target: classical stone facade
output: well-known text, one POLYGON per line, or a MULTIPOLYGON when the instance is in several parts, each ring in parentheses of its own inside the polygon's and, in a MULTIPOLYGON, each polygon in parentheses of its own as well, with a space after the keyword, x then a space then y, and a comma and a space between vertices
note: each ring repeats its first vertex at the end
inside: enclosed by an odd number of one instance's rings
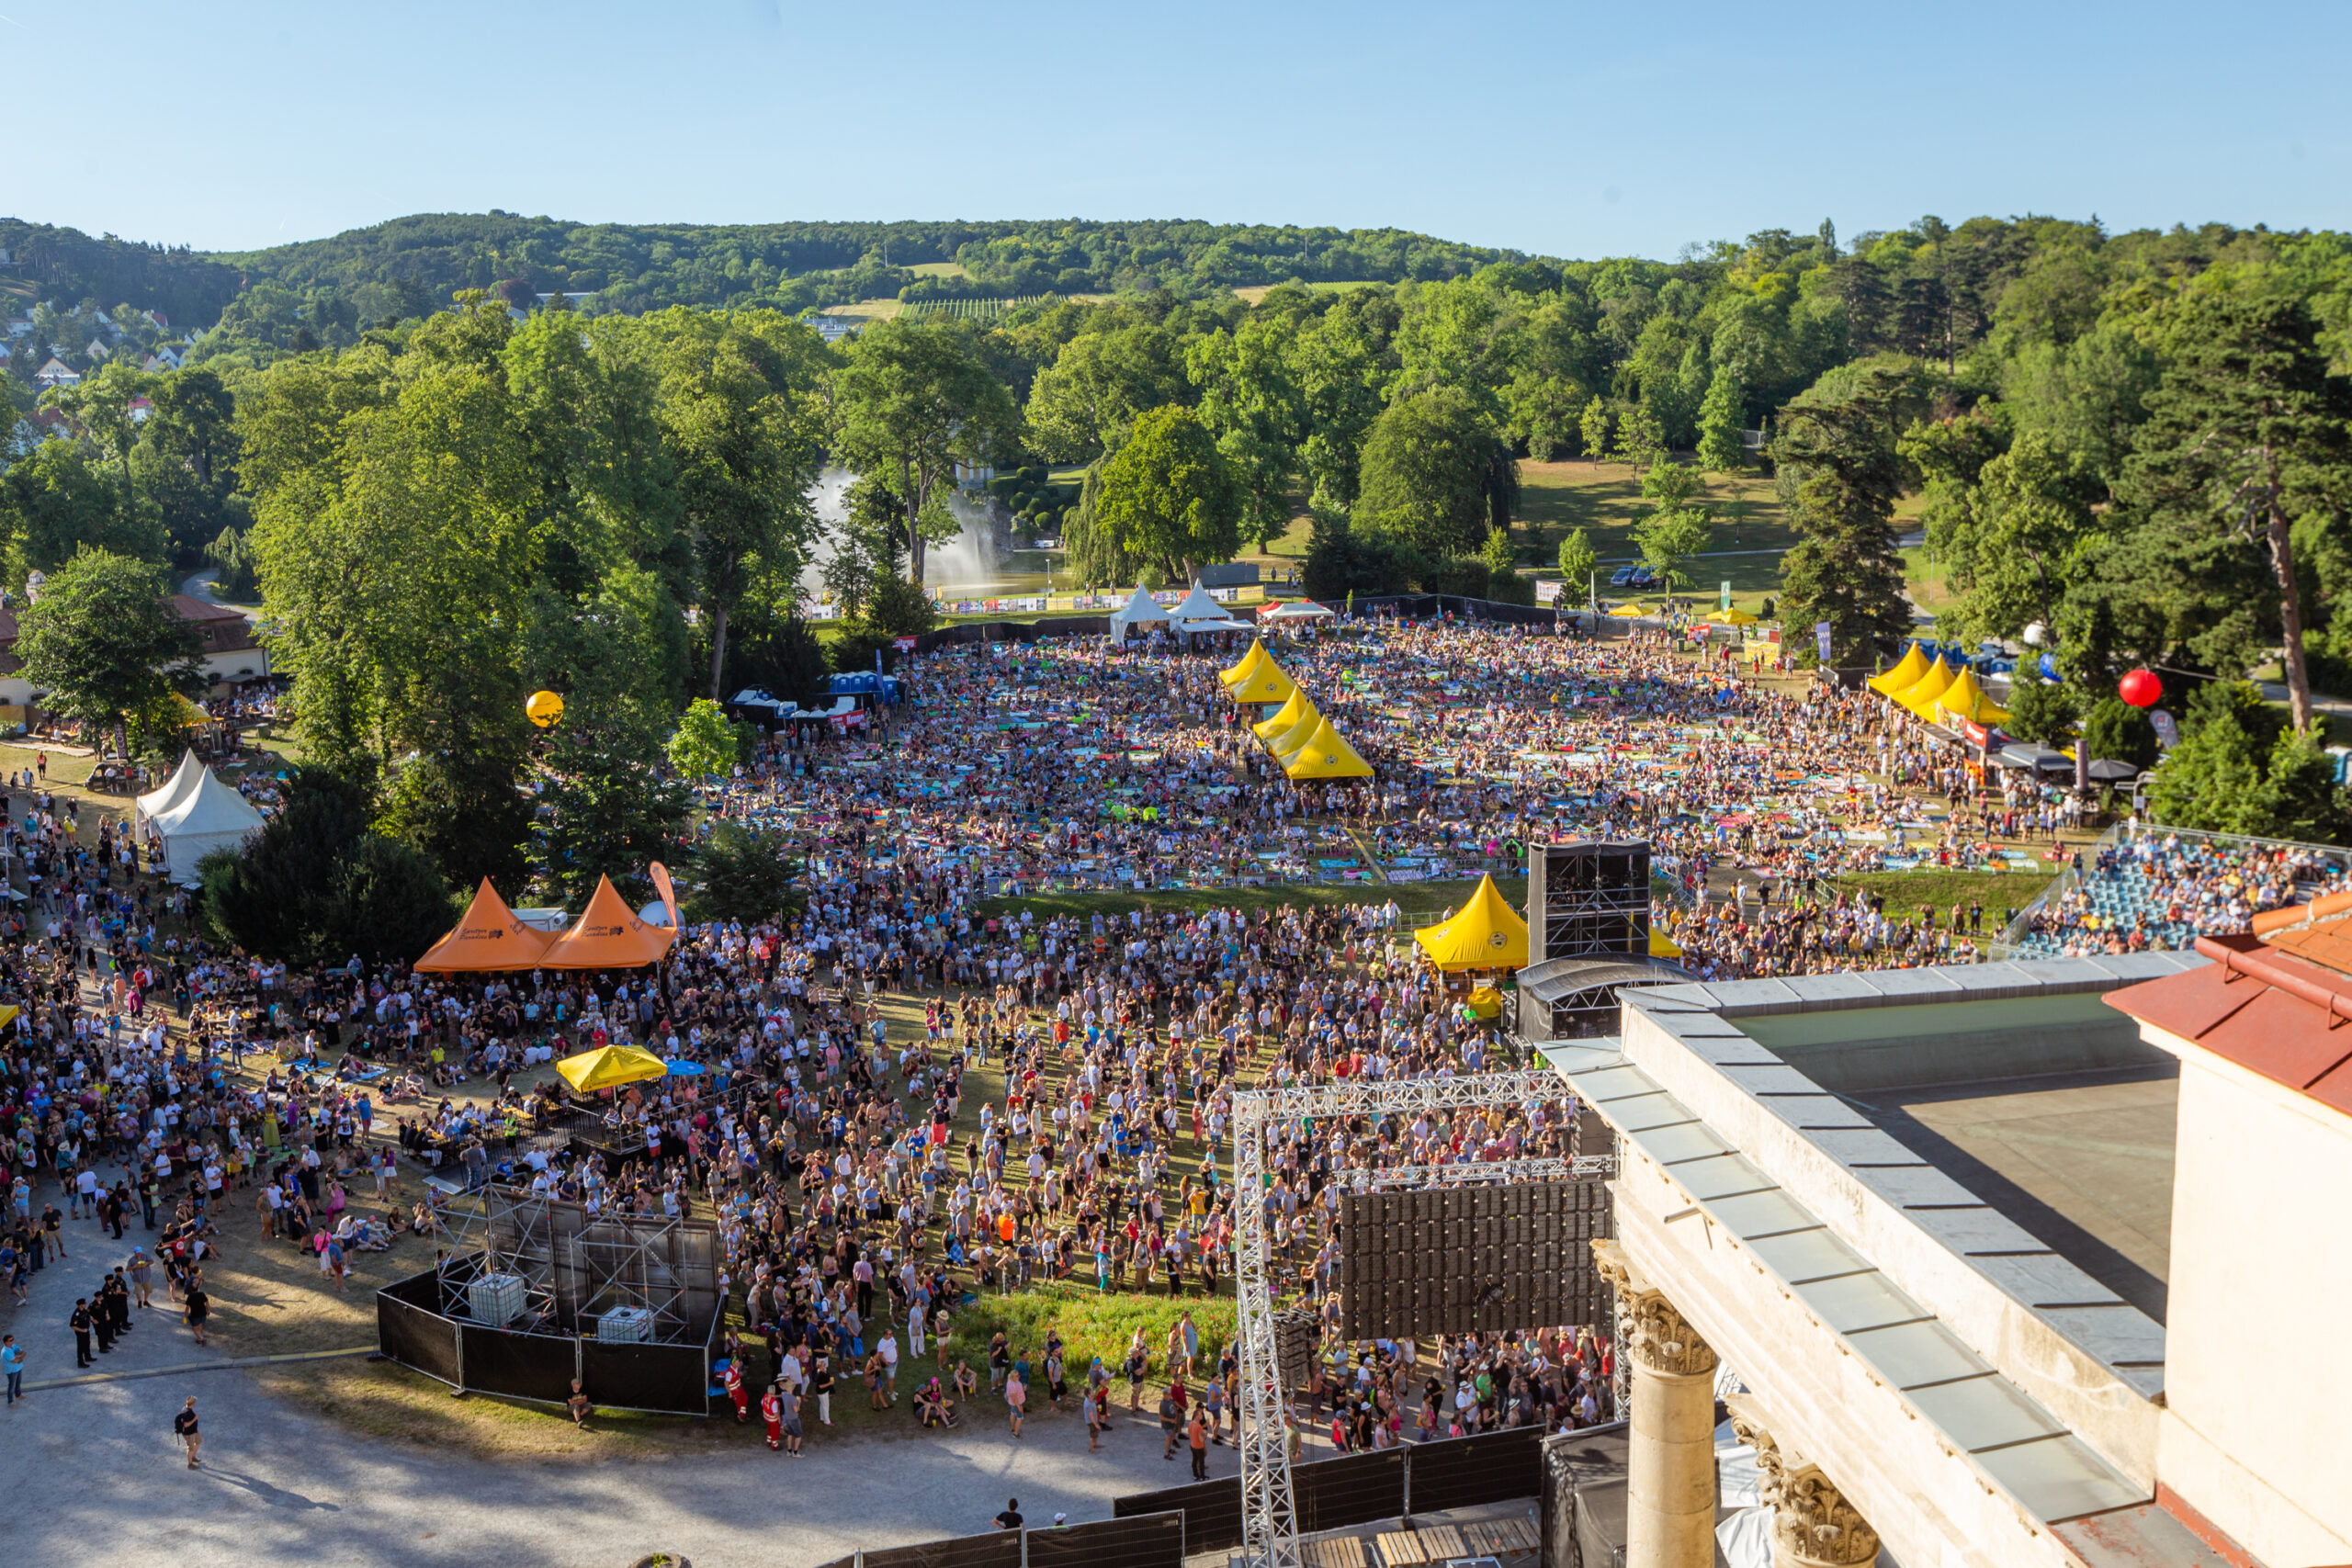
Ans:
POLYGON ((1735 1396, 1728 1401, 1735 1434, 1755 1450, 1760 1478, 1760 1496, 1775 1512, 1773 1534, 1775 1568, 1873 1568, 1880 1552, 1880 1539, 1835 1483, 1817 1466, 1784 1452, 1749 1402, 1735 1396))
POLYGON ((1637 1367, 1678 1376, 1693 1376, 1713 1372, 1719 1361, 1715 1352, 1675 1306, 1658 1291, 1636 1282, 1623 1250, 1611 1240, 1592 1241, 1597 1270, 1614 1291, 1625 1347, 1637 1367))

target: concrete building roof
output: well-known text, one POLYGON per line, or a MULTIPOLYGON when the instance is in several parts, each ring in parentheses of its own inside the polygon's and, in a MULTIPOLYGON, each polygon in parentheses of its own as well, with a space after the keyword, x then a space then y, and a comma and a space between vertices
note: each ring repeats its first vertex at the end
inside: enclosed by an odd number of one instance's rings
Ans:
POLYGON ((1653 987, 1623 994, 1625 1041, 1553 1043, 1537 1047, 1597 1111, 1829 1337, 2018 1508, 2046 1525, 2135 1507, 2152 1501, 2156 1402, 2164 1387, 2165 1332, 2160 1317, 2164 1258, 2139 1258, 2157 1292, 2121 1293, 2082 1264, 2090 1245, 2119 1252, 2162 1224, 2120 1200, 2134 1183, 2113 1162, 2144 1161, 2166 1110, 2164 1058, 2100 1001, 2103 992, 2207 966, 2195 954, 2153 953, 1653 987), (2081 1146, 2038 1167, 1939 1107, 1974 1103, 1976 1122, 2028 1112, 2045 1120, 2042 1134, 2081 1146), (2136 1098, 2141 1126, 2120 1152, 2087 1135, 2120 1094, 2136 1098))

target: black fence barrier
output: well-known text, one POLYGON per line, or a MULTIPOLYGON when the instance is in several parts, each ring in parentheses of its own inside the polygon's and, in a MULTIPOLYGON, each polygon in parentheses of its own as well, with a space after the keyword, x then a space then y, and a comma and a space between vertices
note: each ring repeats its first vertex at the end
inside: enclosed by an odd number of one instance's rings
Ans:
MULTIPOLYGON (((472 1323, 460 1325, 462 1383, 467 1389, 559 1405, 568 1398, 571 1381, 578 1371, 577 1342, 571 1337, 525 1333, 472 1323)), ((619 1405, 625 1402, 606 1394, 590 1393, 596 1403, 619 1405)))
POLYGON ((447 1280, 429 1271, 388 1285, 378 1292, 379 1348, 385 1357, 459 1389, 560 1405, 568 1398, 572 1378, 579 1377, 592 1404, 604 1407, 702 1416, 709 1414, 709 1339, 718 1332, 716 1319, 706 1328, 704 1343, 625 1344, 497 1327, 433 1310, 463 1302, 458 1281, 471 1274, 470 1258, 453 1265, 447 1280))
POLYGON ((390 1286, 378 1293, 379 1350, 391 1359, 454 1386, 461 1382, 459 1325, 397 1296, 390 1286))
POLYGON ((1187 1548, 1184 1514, 1169 1512, 1100 1521, 1076 1527, 1026 1529, 1026 1568, 1182 1568, 1187 1548))
POLYGON ((709 1414, 707 1347, 692 1345, 605 1343, 589 1338, 579 1341, 583 1387, 594 1403, 628 1409, 703 1416, 709 1414))
MULTIPOLYGON (((1182 1516, 1185 1550, 1189 1555, 1216 1551, 1239 1545, 1244 1539, 1241 1483, 1238 1477, 1198 1483, 1117 1498, 1112 1504, 1114 1519, 1176 1512, 1182 1516)), ((1294 1483, 1299 1472, 1307 1466, 1294 1466, 1294 1483)))
POLYGON ((1362 1453, 1293 1467, 1293 1486, 1296 1529, 1305 1534, 1400 1517, 1406 1509, 1406 1477, 1409 1450, 1399 1449, 1362 1453))
POLYGON ((1023 1532, 1001 1531, 993 1534, 959 1538, 862 1552, 863 1568, 1022 1568, 1023 1532))
POLYGON ((1413 1513, 1432 1513, 1539 1495, 1542 1486, 1541 1447, 1544 1434, 1542 1427, 1531 1427, 1419 1444, 1410 1450, 1408 1506, 1413 1513))

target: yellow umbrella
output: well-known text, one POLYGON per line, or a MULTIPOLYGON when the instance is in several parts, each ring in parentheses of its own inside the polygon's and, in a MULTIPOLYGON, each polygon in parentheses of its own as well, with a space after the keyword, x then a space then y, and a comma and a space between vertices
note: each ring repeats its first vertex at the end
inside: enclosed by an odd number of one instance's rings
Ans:
POLYGON ((664 1077, 668 1070, 663 1059, 629 1045, 608 1045, 560 1060, 556 1065, 560 1075, 576 1090, 583 1093, 664 1077))
POLYGON ((1866 683, 1870 688, 1883 694, 1894 695, 1921 679, 1928 670, 1928 661, 1919 644, 1913 641, 1896 666, 1871 678, 1866 683))
POLYGON ((1708 618, 1713 622, 1732 626, 1744 626, 1758 624, 1760 617, 1736 608, 1720 611, 1708 618))
POLYGON ((1292 694, 1272 716, 1253 725, 1253 732, 1262 740, 1270 743, 1296 726, 1313 708, 1303 689, 1295 687, 1292 694))
POLYGON ((1607 613, 1613 616, 1635 618, 1650 615, 1656 613, 1637 604, 1628 604, 1618 606, 1607 613))
POLYGON ((1467 998, 1468 1006, 1474 1014, 1482 1019, 1493 1019, 1498 1016, 1501 1007, 1501 995, 1493 986, 1482 985, 1472 989, 1467 998))

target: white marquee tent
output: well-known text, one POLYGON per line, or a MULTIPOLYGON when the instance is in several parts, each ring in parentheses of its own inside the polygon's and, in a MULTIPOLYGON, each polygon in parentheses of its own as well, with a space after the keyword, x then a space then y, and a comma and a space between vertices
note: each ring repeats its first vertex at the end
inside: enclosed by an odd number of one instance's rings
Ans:
POLYGON ((232 788, 221 783, 210 770, 198 766, 191 785, 168 785, 159 795, 178 789, 178 797, 152 813, 147 808, 148 796, 140 800, 146 835, 163 840, 168 874, 174 882, 187 884, 196 880, 198 862, 217 848, 238 848, 265 824, 260 813, 232 788))
POLYGON ((191 750, 185 752, 182 761, 170 778, 158 789, 138 796, 135 803, 137 819, 143 823, 164 815, 184 802, 194 791, 206 771, 191 750))
POLYGON ((1170 613, 1156 603, 1148 590, 1139 584, 1128 604, 1110 616, 1110 634, 1114 643, 1125 640, 1132 627, 1155 624, 1167 625, 1170 620, 1170 613))
POLYGON ((1195 582, 1184 599, 1170 613, 1174 630, 1184 635, 1216 632, 1246 632, 1250 627, 1232 619, 1227 607, 1216 602, 1203 586, 1195 582))

